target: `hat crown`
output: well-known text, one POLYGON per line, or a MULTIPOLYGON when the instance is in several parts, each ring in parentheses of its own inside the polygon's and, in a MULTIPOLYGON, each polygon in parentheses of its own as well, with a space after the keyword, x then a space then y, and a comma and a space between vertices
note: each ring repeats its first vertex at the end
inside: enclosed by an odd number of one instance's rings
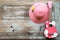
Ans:
POLYGON ((35 6, 34 13, 35 17, 44 17, 46 12, 47 14, 48 12, 48 8, 46 4, 42 3, 37 3, 39 4, 35 4, 35 6))

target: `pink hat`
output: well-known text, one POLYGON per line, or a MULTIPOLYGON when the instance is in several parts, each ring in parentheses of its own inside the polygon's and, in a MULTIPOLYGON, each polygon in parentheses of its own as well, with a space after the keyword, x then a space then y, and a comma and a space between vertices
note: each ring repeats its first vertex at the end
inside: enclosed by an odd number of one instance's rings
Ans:
POLYGON ((48 18, 49 17, 48 14, 48 10, 49 10, 46 4, 44 3, 39 3, 41 2, 35 4, 30 8, 29 13, 30 19, 34 22, 38 24, 41 23, 45 22, 48 18))

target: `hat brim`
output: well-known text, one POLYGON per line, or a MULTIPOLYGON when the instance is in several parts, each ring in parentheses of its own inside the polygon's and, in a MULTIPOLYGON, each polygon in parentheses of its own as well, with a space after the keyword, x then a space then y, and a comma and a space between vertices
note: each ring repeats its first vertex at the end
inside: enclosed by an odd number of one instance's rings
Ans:
POLYGON ((34 15, 34 12, 33 14, 31 7, 29 11, 29 16, 30 18, 33 22, 38 24, 43 23, 47 20, 48 20, 48 13, 45 13, 45 15, 42 19, 38 20, 34 15))

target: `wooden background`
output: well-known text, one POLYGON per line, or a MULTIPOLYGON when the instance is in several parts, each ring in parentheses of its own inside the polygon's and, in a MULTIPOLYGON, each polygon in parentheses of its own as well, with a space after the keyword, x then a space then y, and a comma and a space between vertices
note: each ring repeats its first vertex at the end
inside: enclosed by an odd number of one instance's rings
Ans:
MULTIPOLYGON (((25 33, 27 33, 27 32, 31 32, 31 33, 42 33, 40 32, 40 26, 42 26, 43 24, 36 24, 34 23, 30 20, 29 15, 28 15, 29 9, 33 3, 33 4, 40 1, 42 1, 42 2, 47 2, 47 0, 0 0, 0 38, 27 38, 28 37, 29 38, 31 37, 32 38, 32 35, 30 36, 29 37, 27 36, 27 37, 20 37, 21 35, 25 35, 26 36, 26 34, 25 33), (10 27, 13 26, 13 28, 10 27), (13 30, 15 31, 13 32, 13 30), (22 33, 24 33, 22 34, 22 33), (18 36, 18 35, 20 35, 18 36)), ((54 2, 58 4, 55 4, 56 6, 59 5, 60 0, 52 0, 54 2)), ((55 19, 56 21, 58 23, 57 19, 55 19)), ((59 26, 57 27, 57 30, 59 28, 59 26)), ((53 17, 54 18, 54 16, 53 17)), ((58 30, 60 32, 60 31, 58 30)), ((59 6, 58 6, 59 7, 59 6)), ((55 8, 56 8, 56 7, 55 8)), ((58 9, 57 9, 58 10, 58 9)), ((58 12, 59 12, 59 11, 58 12)), ((53 14, 54 15, 54 14, 53 14)), ((59 16, 58 16, 59 17, 59 16)), ((60 23, 60 22, 59 22, 60 23)), ((38 34, 39 35, 39 34, 38 34)))

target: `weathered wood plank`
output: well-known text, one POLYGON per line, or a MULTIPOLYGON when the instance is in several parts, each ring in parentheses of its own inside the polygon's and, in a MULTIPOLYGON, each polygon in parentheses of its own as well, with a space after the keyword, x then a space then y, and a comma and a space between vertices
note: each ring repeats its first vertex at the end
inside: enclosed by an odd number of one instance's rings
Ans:
MULTIPOLYGON (((40 29, 40 24, 36 24, 31 21, 28 14, 29 9, 33 3, 39 2, 38 1, 42 1, 42 0, 26 0, 26 1, 23 1, 23 0, 0 0, 0 38, 6 38, 6 39, 11 38, 12 39, 17 37, 17 38, 23 38, 23 37, 19 37, 15 35, 18 35, 20 36, 23 35, 22 33, 27 33, 30 32, 30 33, 37 33, 40 32, 41 33, 39 30, 40 29), (10 27, 13 26, 13 28, 10 27), (13 32, 13 30, 16 30, 13 32), (4 35, 2 36, 2 35, 4 35), (21 33, 21 34, 20 33, 21 33), (1 36, 2 36, 2 37, 1 36), (4 36, 4 37, 3 37, 4 36), (9 36, 9 37, 8 37, 9 36)), ((29 36, 26 37, 26 36, 24 36, 25 38, 31 38, 29 36)), ((45 2, 45 0, 44 1, 45 2)), ((47 0, 46 0, 47 1, 47 0)), ((55 1, 55 0, 54 0, 55 1)), ((24 35, 25 35, 25 34, 24 35)), ((39 36, 40 36, 40 35, 39 36)))

